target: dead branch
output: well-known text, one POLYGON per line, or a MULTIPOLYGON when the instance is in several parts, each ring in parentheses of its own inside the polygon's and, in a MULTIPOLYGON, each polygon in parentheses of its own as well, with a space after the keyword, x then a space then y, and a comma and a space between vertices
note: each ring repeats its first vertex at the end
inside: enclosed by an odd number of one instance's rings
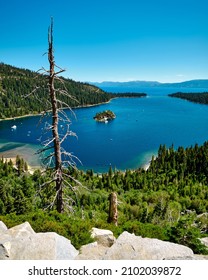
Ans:
MULTIPOLYGON (((48 55, 49 69, 42 68, 38 70, 38 76, 41 75, 48 79, 47 87, 48 98, 46 102, 47 107, 42 113, 39 124, 43 122, 44 117, 50 112, 51 119, 51 123, 45 122, 43 133, 40 139, 42 142, 43 148, 39 149, 36 154, 40 154, 43 156, 42 161, 46 168, 45 170, 55 170, 51 174, 51 179, 40 186, 40 192, 46 185, 55 184, 55 195, 52 201, 47 208, 51 208, 56 204, 57 209, 60 213, 64 211, 64 206, 66 201, 72 204, 76 202, 70 197, 65 200, 64 195, 64 188, 67 187, 71 190, 77 199, 77 187, 72 185, 67 179, 71 180, 79 186, 83 185, 72 177, 64 172, 65 168, 70 166, 74 168, 77 161, 81 163, 79 159, 71 153, 64 150, 61 145, 67 138, 73 136, 77 137, 76 133, 75 133, 70 130, 71 120, 68 115, 63 109, 69 109, 73 114, 76 117, 75 113, 67 103, 60 96, 66 97, 78 102, 76 98, 71 95, 68 91, 62 78, 58 76, 65 71, 65 70, 55 64, 53 42, 53 20, 51 17, 51 22, 48 31, 48 55), (53 135, 44 140, 43 139, 43 134, 45 138, 49 132, 53 135), (61 127, 60 122, 64 124, 61 127), (56 84, 59 88, 55 88, 56 84), (49 151, 54 149, 53 152, 49 151), (49 152, 49 155, 45 152, 49 152)), ((37 85, 32 92, 25 97, 26 98, 32 95, 40 101, 40 97, 37 95, 41 87, 37 85)), ((71 206, 67 205, 66 206, 69 210, 71 206)))

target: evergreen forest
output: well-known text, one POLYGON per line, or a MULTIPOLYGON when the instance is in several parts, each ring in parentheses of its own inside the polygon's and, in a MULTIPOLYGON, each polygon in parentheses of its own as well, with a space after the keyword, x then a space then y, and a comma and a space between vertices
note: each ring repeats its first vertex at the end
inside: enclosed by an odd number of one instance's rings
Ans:
POLYGON ((208 141, 201 146, 196 145, 188 148, 179 147, 176 151, 173 146, 169 147, 162 145, 159 148, 157 157, 153 157, 147 170, 142 169, 121 171, 109 169, 108 173, 100 174, 94 174, 93 170, 82 171, 71 168, 67 169, 69 184, 76 188, 78 180, 82 185, 77 193, 72 192, 68 189, 64 189, 74 201, 73 208, 62 214, 50 207, 54 192, 53 186, 48 184, 46 188, 39 187, 50 177, 50 169, 43 175, 40 170, 36 170, 33 174, 29 174, 27 165, 21 158, 17 157, 15 166, 11 161, 0 160, 0 219, 9 227, 28 220, 36 232, 54 231, 70 239, 76 248, 91 241, 89 230, 93 227, 111 229, 116 237, 125 230, 146 237, 157 238, 186 245, 193 249, 195 253, 207 254, 207 250, 198 239, 208 234, 208 141), (112 192, 116 192, 118 196, 118 226, 108 223, 109 196, 112 192))
POLYGON ((96 121, 100 121, 102 122, 106 120, 112 120, 117 117, 116 116, 111 110, 107 110, 105 111, 96 113, 96 116, 95 114, 94 118, 96 121))
POLYGON ((190 101, 195 103, 206 104, 207 106, 208 102, 208 92, 196 93, 190 93, 176 92, 178 93, 174 93, 169 95, 170 97, 174 97, 184 99, 188 101, 190 101))
MULTIPOLYGON (((41 72, 36 72, 26 69, 17 68, 0 62, 0 119, 13 118, 33 114, 38 114, 42 113, 50 108, 50 105, 47 100, 48 90, 48 77, 39 73, 41 72)), ((60 81, 56 80, 55 87, 58 89, 62 89, 69 94, 65 94, 58 97, 63 103, 72 108, 88 106, 107 102, 116 97, 144 97, 147 95, 143 93, 128 93, 116 94, 108 93, 93 85, 87 83, 77 82, 73 80, 60 77, 60 81)))
MULTIPOLYGON (((41 75, 39 73, 24 69, 17 68, 6 64, 0 63, 0 119, 12 118, 29 114, 39 114, 46 110, 50 107, 47 100, 48 88, 48 84, 47 76, 41 75)), ((62 94, 61 100, 70 107, 79 107, 101 103, 107 102, 114 96, 110 93, 107 93, 92 85, 86 83, 76 82, 70 79, 62 78, 61 78, 62 81, 56 81, 56 88, 62 88, 68 92, 69 96, 63 96, 62 94)))

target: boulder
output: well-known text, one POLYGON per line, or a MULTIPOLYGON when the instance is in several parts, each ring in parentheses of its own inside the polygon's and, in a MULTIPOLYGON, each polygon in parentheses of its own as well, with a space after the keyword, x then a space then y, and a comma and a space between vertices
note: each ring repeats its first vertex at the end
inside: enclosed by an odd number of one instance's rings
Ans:
POLYGON ((12 238, 18 238, 18 237, 22 238, 27 237, 31 235, 35 234, 35 232, 32 228, 30 224, 27 222, 24 223, 16 226, 15 226, 9 229, 8 228, 7 235, 8 233, 11 237, 12 238))
POLYGON ((172 243, 155 239, 147 238, 143 238, 140 236, 136 236, 127 232, 123 232, 114 243, 111 247, 104 246, 102 243, 96 242, 86 245, 82 246, 80 249, 80 254, 75 259, 90 260, 152 260, 158 260, 169 259, 167 260, 176 259, 181 260, 196 259, 191 249, 185 246, 172 243))
POLYGON ((208 237, 205 237, 200 239, 201 243, 205 245, 207 248, 208 246, 208 237))
POLYGON ((163 241, 157 239, 143 238, 139 236, 136 236, 127 232, 123 232, 118 238, 112 247, 108 249, 103 259, 112 260, 160 260, 176 258, 190 258, 190 259, 194 256, 193 251, 189 248, 185 246, 163 241))
POLYGON ((73 259, 77 256, 79 252, 75 249, 70 240, 53 232, 45 233, 35 233, 28 222, 25 223, 7 230, 0 234, 0 259, 21 260, 69 260, 73 259))
POLYGON ((105 254, 108 248, 109 247, 102 246, 104 245, 99 245, 98 242, 94 242, 86 245, 83 245, 80 249, 80 253, 76 258, 76 260, 98 260, 103 259, 103 257, 105 254))
POLYGON ((78 255, 78 251, 71 244, 70 240, 53 232, 49 233, 39 233, 26 237, 28 238, 21 239, 19 238, 13 241, 11 245, 11 252, 10 257, 11 259, 26 260, 69 260, 73 259, 78 255))
POLYGON ((80 254, 75 258, 78 260, 98 260, 103 259, 103 257, 106 253, 107 249, 113 245, 116 239, 115 238, 112 232, 109 230, 94 228, 92 228, 91 233, 91 237, 95 240, 97 240, 95 242, 85 245, 82 246, 79 251, 80 251, 80 254))
POLYGON ((115 238, 113 234, 110 230, 100 229, 96 228, 92 228, 91 233, 91 237, 95 239, 99 245, 101 245, 105 247, 111 247, 114 243, 116 239, 115 238))
POLYGON ((0 233, 7 230, 7 226, 1 221, 0 222, 0 233))
MULTIPOLYGON (((93 237, 96 241, 92 243, 85 245, 80 248, 80 252, 75 249, 70 240, 53 232, 41 233, 36 233, 32 228, 28 222, 22 224, 9 229, 0 221, 0 260, 75 260, 153 260, 199 260, 208 259, 208 256, 194 255, 192 250, 185 246, 150 238, 143 238, 127 232, 123 232, 116 240, 111 231, 93 228, 91 232, 93 237)), ((202 241, 207 246, 208 238, 203 238, 202 241)))

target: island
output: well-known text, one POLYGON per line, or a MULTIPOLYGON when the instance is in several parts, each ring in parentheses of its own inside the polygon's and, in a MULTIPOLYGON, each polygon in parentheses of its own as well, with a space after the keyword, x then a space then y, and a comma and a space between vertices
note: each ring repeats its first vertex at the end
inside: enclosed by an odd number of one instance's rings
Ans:
POLYGON ((107 122, 116 118, 116 116, 113 112, 109 110, 105 110, 105 111, 97 113, 96 114, 93 118, 97 121, 99 122, 103 122, 107 123, 107 122))

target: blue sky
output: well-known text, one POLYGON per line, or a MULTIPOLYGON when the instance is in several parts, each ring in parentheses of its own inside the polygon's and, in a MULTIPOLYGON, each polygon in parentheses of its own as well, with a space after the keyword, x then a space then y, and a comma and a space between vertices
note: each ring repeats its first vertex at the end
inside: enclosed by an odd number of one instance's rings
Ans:
POLYGON ((194 79, 208 79, 208 0, 99 0, 37 0, 33 1, 23 0, 7 0, 0 3, 1 16, 0 21, 0 61, 9 64, 19 67, 31 69, 36 71, 42 67, 47 67, 47 56, 42 56, 48 49, 47 34, 51 15, 54 19, 54 38, 55 58, 57 65, 66 69, 65 76, 78 81, 99 81, 156 80, 162 82, 177 82, 194 79))

